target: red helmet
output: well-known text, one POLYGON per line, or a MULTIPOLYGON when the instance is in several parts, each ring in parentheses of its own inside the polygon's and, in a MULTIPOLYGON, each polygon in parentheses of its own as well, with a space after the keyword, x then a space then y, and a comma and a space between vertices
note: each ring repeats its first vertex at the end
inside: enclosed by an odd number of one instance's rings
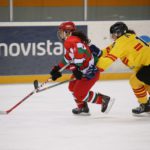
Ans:
POLYGON ((63 23, 59 25, 59 29, 65 31, 71 31, 72 32, 76 30, 76 27, 74 23, 70 21, 66 22, 63 22, 63 23))

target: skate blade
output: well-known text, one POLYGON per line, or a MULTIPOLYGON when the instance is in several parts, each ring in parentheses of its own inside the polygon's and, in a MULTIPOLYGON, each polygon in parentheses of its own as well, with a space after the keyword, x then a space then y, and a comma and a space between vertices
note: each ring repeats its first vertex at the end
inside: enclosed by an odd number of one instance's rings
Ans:
POLYGON ((74 114, 72 115, 79 116, 90 116, 91 115, 90 111, 89 113, 85 113, 83 112, 79 114, 74 114))
POLYGON ((132 113, 132 116, 137 117, 149 117, 150 116, 150 112, 143 112, 145 113, 138 114, 132 113))
POLYGON ((103 113, 108 114, 112 107, 115 101, 115 99, 113 98, 111 99, 110 100, 110 101, 105 112, 103 113))
POLYGON ((0 111, 0 115, 4 115, 8 113, 4 111, 0 111))

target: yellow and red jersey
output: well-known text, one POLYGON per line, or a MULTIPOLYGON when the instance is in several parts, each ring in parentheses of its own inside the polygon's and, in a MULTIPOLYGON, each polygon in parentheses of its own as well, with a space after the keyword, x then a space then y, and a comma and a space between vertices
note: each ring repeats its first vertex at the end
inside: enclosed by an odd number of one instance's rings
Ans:
POLYGON ((130 34, 128 33, 120 37, 112 44, 103 50, 103 56, 101 57, 100 58, 97 63, 97 67, 102 71, 106 70, 111 64, 119 58, 121 59, 121 60, 124 64, 132 69, 137 70, 143 66, 145 66, 150 65, 150 48, 148 44, 143 42, 143 41, 134 34, 130 34))

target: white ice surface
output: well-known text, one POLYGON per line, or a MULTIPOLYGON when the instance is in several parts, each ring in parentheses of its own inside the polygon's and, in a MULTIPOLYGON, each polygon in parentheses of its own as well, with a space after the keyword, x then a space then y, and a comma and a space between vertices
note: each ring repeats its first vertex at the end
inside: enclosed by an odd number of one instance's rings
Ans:
MULTIPOLYGON (((100 112, 101 105, 89 104, 91 115, 89 116, 74 116, 71 111, 75 106, 72 96, 67 89, 68 83, 40 93, 33 95, 25 101, 8 115, 0 115, 0 150, 150 150, 150 115, 145 114, 143 117, 134 117, 131 113, 131 109, 139 105, 138 104, 134 95, 130 88, 128 81, 125 80, 121 81, 105 81, 97 82, 95 86, 92 89, 111 96, 116 99, 115 104, 109 114, 104 114, 100 112)), ((27 95, 33 90, 33 84, 12 84, 10 85, 0 85, 0 110, 7 110, 10 108, 27 95)))

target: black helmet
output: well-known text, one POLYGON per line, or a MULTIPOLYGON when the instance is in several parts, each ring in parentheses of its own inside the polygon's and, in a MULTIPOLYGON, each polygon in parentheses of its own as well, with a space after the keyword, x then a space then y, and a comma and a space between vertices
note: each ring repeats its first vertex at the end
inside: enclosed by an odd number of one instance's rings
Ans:
POLYGON ((120 36, 124 34, 128 31, 128 28, 126 24, 122 22, 117 22, 111 26, 110 29, 110 33, 113 34, 118 34, 116 35, 120 36))

